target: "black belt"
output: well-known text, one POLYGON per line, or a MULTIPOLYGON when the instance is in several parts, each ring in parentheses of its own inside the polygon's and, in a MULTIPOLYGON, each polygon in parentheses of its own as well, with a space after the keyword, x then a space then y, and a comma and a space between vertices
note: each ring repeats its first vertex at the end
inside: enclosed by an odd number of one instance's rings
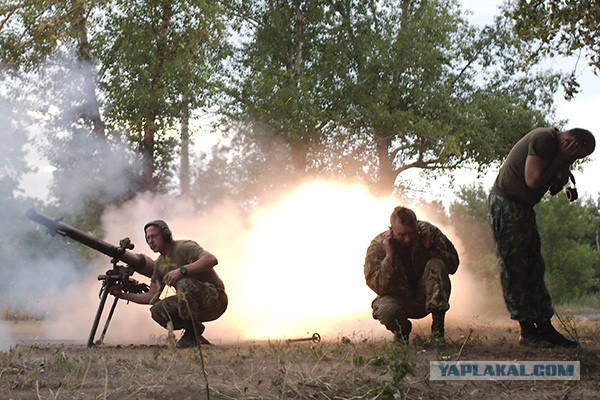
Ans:
POLYGON ((506 193, 505 191, 499 188, 494 186, 491 191, 491 193, 504 198, 515 203, 526 207, 531 208, 531 205, 522 199, 517 196, 506 193))

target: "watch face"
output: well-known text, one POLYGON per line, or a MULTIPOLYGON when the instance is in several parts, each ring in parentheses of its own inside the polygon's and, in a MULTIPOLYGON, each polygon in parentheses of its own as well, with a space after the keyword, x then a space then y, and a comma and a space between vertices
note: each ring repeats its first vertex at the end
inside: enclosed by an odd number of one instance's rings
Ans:
POLYGON ((186 275, 187 273, 187 268, 183 266, 181 268, 180 266, 180 271, 182 275, 186 275))

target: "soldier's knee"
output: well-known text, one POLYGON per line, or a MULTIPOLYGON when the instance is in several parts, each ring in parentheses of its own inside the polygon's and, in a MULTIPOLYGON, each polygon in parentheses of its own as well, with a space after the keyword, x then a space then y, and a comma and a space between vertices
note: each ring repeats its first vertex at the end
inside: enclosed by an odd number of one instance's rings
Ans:
POLYGON ((390 296, 386 296, 378 299, 379 300, 373 303, 373 317, 381 322, 382 324, 387 325, 397 319, 399 315, 403 314, 403 308, 399 301, 390 296))
POLYGON ((442 259, 438 258, 433 258, 429 260, 428 260, 425 267, 425 270, 431 273, 438 274, 448 274, 448 270, 446 265, 444 261, 442 259))
POLYGON ((164 306, 163 301, 158 301, 158 302, 151 306, 150 310, 152 319, 157 322, 160 326, 166 327, 169 320, 166 310, 164 306))

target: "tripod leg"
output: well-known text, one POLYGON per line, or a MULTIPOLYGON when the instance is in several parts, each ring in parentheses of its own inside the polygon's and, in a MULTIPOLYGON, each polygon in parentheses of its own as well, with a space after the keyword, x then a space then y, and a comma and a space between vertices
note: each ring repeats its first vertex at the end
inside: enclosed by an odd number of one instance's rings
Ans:
POLYGON ((95 343, 98 345, 103 343, 103 340, 108 329, 109 324, 111 320, 118 301, 119 299, 115 297, 109 313, 102 332, 100 337, 98 341, 95 343))
POLYGON ((92 328, 89 335, 87 345, 88 348, 93 347, 94 343, 94 338, 103 310, 107 297, 109 293, 108 287, 106 285, 103 289, 100 302, 97 311, 93 324, 92 328))

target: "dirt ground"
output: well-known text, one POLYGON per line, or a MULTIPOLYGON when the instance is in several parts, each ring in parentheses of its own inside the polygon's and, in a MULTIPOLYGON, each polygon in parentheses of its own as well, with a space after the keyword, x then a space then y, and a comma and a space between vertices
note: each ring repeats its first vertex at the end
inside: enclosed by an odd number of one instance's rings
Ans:
POLYGON ((65 343, 45 344, 20 344, 0 353, 0 399, 215 399, 483 399, 597 399, 600 391, 600 320, 584 318, 568 322, 583 346, 577 349, 531 349, 519 345, 514 324, 506 321, 499 323, 482 322, 476 326, 447 326, 448 345, 439 349, 424 335, 414 335, 409 346, 394 344, 388 339, 376 339, 365 337, 341 337, 316 343, 276 341, 212 345, 194 349, 175 349, 172 344, 145 346, 101 346, 88 349, 83 346, 65 343), (429 379, 430 360, 454 361, 459 359, 474 361, 580 361, 581 379, 577 381, 433 381, 429 379))

